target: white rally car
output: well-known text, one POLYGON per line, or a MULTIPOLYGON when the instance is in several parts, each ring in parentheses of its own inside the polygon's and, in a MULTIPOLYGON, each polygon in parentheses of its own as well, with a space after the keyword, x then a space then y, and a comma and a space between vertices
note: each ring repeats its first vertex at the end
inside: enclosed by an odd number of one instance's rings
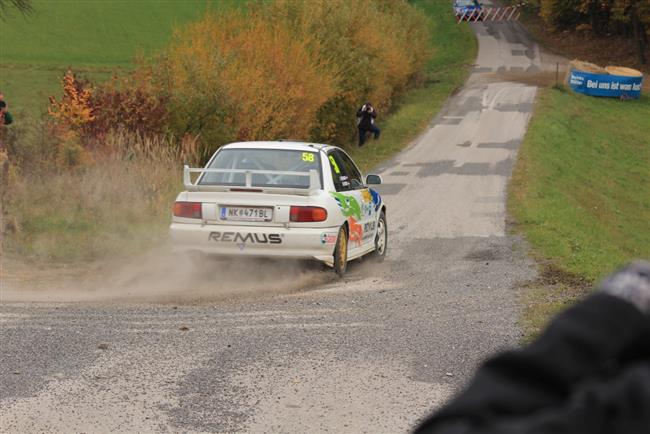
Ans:
POLYGON ((383 259, 387 246, 386 208, 378 192, 367 186, 382 183, 379 175, 369 175, 364 179, 353 161, 342 149, 329 145, 279 141, 275 142, 246 142, 229 144, 220 148, 212 157, 204 169, 184 167, 184 183, 186 190, 179 194, 174 205, 170 236, 175 251, 195 251, 215 255, 278 257, 318 260, 332 267, 339 276, 345 273, 348 261, 372 252, 378 259, 383 259), (193 182, 192 174, 199 174, 193 182))

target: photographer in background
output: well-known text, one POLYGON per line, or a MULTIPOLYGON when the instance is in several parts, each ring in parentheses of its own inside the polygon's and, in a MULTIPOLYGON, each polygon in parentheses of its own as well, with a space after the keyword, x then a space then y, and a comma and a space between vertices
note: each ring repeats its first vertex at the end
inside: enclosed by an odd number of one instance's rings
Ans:
POLYGON ((366 134, 370 132, 374 134, 375 141, 380 137, 380 129, 375 124, 375 120, 377 116, 377 112, 369 101, 357 111, 357 115, 359 135, 359 147, 363 146, 365 143, 366 134))
POLYGON ((4 96, 2 92, 0 90, 0 125, 8 125, 12 123, 13 119, 11 115, 8 111, 6 102, 4 100, 4 96))
POLYGON ((521 349, 505 352, 489 359, 480 367, 466 390, 461 393, 418 428, 415 433, 448 434, 642 434, 650 433, 650 263, 639 261, 613 274, 600 284, 595 293, 559 315, 535 342, 521 349))

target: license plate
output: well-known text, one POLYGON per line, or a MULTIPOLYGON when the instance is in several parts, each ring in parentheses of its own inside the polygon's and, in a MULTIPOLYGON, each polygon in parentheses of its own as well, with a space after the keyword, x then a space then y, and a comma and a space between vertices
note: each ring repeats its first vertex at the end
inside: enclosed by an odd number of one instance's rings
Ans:
POLYGON ((230 221, 240 221, 263 222, 267 222, 272 221, 273 215, 273 209, 264 207, 237 207, 225 206, 220 208, 220 219, 230 221))

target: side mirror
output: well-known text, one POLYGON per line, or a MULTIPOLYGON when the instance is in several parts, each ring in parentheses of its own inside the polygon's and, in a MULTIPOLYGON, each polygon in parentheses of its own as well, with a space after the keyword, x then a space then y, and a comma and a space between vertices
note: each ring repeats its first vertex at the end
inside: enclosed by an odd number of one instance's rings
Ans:
POLYGON ((366 184, 369 185, 378 185, 382 184, 382 180, 380 176, 378 175, 373 174, 369 174, 366 178, 366 184))

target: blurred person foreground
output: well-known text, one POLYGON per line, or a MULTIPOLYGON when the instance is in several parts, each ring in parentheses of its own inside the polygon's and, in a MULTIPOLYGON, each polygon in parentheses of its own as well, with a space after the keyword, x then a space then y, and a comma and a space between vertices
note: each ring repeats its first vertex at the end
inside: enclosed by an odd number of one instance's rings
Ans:
POLYGON ((479 368, 468 388, 427 420, 416 430, 416 434, 434 433, 441 434, 580 433, 635 434, 650 433, 650 263, 638 261, 608 277, 600 284, 596 293, 558 316, 538 339, 525 348, 502 353, 490 359, 479 368))

